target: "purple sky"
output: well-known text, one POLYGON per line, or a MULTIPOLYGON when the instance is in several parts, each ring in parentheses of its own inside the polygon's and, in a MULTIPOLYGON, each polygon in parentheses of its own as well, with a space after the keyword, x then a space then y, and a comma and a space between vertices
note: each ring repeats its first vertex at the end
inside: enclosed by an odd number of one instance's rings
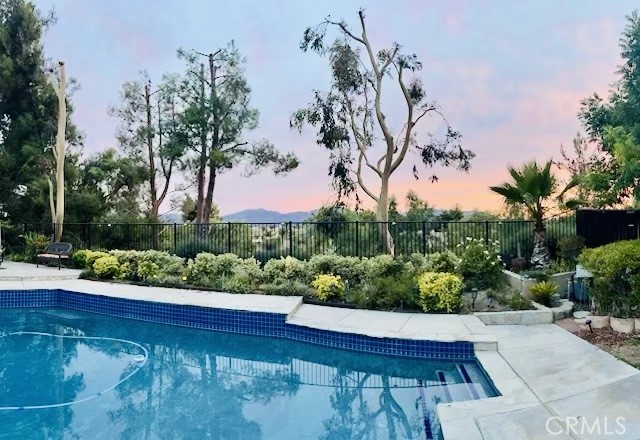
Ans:
MULTIPOLYGON (((67 61, 67 74, 77 79, 82 87, 74 96, 75 122, 86 135, 85 153, 89 154, 115 145, 114 134, 117 121, 106 114, 109 105, 117 104, 121 83, 135 78, 139 70, 148 70, 155 81, 165 72, 181 72, 182 66, 174 54, 178 46, 208 53, 234 39, 241 53, 247 57, 246 73, 253 90, 251 103, 261 111, 260 126, 250 137, 267 137, 283 150, 295 151, 303 161, 300 167, 286 177, 275 177, 268 172, 246 179, 234 171, 220 177, 214 198, 223 213, 258 207, 283 211, 308 210, 333 200, 327 173, 327 154, 315 144, 314 132, 309 130, 300 135, 289 129, 289 115, 311 99, 313 89, 325 90, 330 82, 327 62, 316 55, 300 51, 298 46, 305 27, 319 23, 327 14, 356 25, 358 8, 365 7, 372 41, 379 47, 397 41, 423 61, 424 68, 420 75, 430 96, 438 100, 450 123, 463 134, 465 146, 478 154, 468 175, 448 170, 440 171, 440 183, 413 180, 409 165, 393 174, 392 191, 402 199, 409 188, 438 207, 447 208, 457 203, 465 209, 479 208, 497 210, 501 203, 487 188, 507 179, 506 166, 534 158, 541 160, 559 156, 559 144, 569 145, 579 126, 576 115, 580 100, 596 91, 605 94, 619 62, 618 40, 626 23, 625 18, 637 5, 635 1, 619 0, 612 2, 580 0, 520 2, 506 1, 451 1, 401 0, 394 2, 327 0, 321 2, 200 0, 129 1, 40 0, 35 3, 45 12, 55 5, 58 23, 45 35, 46 56, 67 61)), ((402 107, 389 97, 386 115, 402 115, 402 107)))

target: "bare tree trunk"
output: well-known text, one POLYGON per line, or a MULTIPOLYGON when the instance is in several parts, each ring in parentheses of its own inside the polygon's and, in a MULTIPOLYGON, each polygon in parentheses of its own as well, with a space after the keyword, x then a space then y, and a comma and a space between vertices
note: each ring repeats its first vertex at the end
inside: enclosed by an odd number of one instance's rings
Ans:
POLYGON ((153 220, 157 222, 159 213, 159 207, 157 197, 156 177, 155 158, 153 143, 153 135, 152 118, 150 98, 151 94, 150 88, 150 84, 145 84, 145 98, 147 133, 147 143, 149 166, 149 175, 148 177, 150 186, 151 208, 151 216, 153 220))
POLYGON ((154 225, 152 228, 152 249, 159 250, 160 237, 159 236, 160 233, 157 224, 159 221, 159 205, 156 180, 155 156, 153 142, 154 137, 153 132, 151 106, 150 98, 151 96, 151 88, 150 84, 145 84, 145 102, 147 123, 147 142, 149 166, 149 176, 148 176, 150 187, 151 209, 150 215, 154 225))
POLYGON ((378 228, 381 246, 384 253, 388 253, 395 257, 395 249, 393 239, 389 229, 389 220, 388 211, 389 207, 388 184, 388 179, 383 179, 381 186, 381 190, 378 199, 376 215, 376 220, 378 223, 378 228))
POLYGON ((64 62, 59 61, 58 84, 53 86, 55 90, 58 100, 58 114, 57 127, 56 144, 52 150, 56 163, 56 188, 54 196, 53 185, 50 178, 48 181, 49 187, 49 200, 53 225, 54 223, 54 240, 58 242, 62 239, 65 208, 65 193, 64 182, 65 176, 64 169, 66 154, 66 121, 67 117, 66 96, 66 79, 64 62))
MULTIPOLYGON (((206 222, 207 215, 204 209, 205 207, 205 191, 206 181, 207 159, 208 157, 207 152, 208 146, 206 133, 207 129, 203 126, 201 130, 200 148, 201 147, 197 179, 197 184, 198 192, 196 204, 196 218, 197 232, 200 237, 206 234, 206 226, 203 226, 206 222)), ((204 108, 205 96, 204 63, 200 65, 201 82, 201 104, 204 108)))
POLYGON ((210 219, 213 203, 213 197, 217 175, 215 166, 210 166, 209 173, 209 179, 207 185, 207 191, 204 204, 204 212, 207 213, 206 223, 210 223, 210 219))

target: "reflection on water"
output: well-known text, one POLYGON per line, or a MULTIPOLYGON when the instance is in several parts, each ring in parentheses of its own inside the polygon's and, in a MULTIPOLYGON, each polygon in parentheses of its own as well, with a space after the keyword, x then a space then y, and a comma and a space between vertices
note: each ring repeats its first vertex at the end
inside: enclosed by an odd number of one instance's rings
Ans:
POLYGON ((148 350, 148 361, 140 368, 141 348, 124 342, 30 335, 13 335, 0 338, 0 407, 39 405, 78 401, 97 394, 133 374, 113 390, 90 400, 64 407, 26 410, 0 410, 0 438, 51 438, 202 439, 420 439, 440 438, 434 410, 438 402, 479 398, 495 394, 474 362, 454 363, 369 356, 285 341, 201 331, 112 318, 60 309, 0 311, 0 334, 19 331, 42 332, 51 334, 116 338, 140 344, 148 350))

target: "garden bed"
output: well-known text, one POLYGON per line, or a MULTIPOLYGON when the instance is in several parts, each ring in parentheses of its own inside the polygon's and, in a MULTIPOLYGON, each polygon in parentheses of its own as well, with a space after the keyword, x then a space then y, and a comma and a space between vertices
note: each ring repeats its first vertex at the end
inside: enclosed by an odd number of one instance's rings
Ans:
POLYGON ((619 333, 609 327, 607 328, 597 329, 592 332, 588 330, 582 330, 577 333, 578 336, 603 350, 608 352, 617 358, 627 363, 636 368, 640 368, 640 334, 627 334, 619 333))

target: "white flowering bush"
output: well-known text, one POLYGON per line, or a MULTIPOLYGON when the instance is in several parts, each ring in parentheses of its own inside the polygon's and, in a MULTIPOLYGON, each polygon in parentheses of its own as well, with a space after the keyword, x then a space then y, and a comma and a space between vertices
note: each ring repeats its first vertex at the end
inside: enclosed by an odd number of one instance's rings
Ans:
POLYGON ((500 253, 500 242, 490 240, 486 243, 485 240, 468 237, 456 248, 459 250, 460 260, 458 268, 459 273, 463 276, 466 289, 476 288, 480 289, 495 288, 500 286, 504 281, 504 275, 502 271, 504 266, 500 253))

